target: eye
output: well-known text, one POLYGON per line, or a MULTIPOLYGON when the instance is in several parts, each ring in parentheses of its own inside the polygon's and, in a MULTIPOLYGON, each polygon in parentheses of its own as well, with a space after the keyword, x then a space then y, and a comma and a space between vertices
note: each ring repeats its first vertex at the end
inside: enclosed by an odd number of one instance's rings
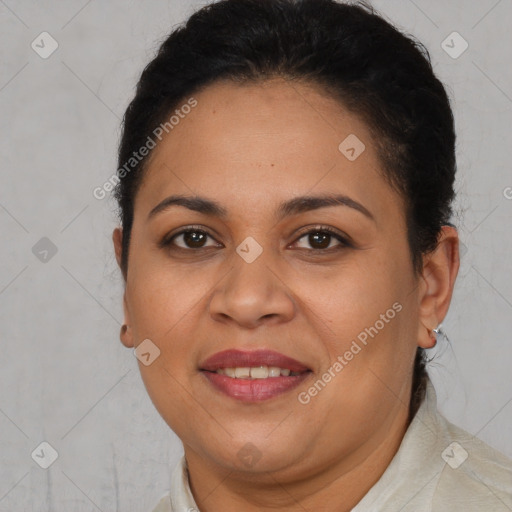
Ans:
POLYGON ((209 233, 197 227, 191 226, 176 233, 171 236, 167 236, 159 243, 160 247, 170 247, 174 246, 177 248, 186 250, 189 249, 203 249, 203 248, 219 246, 219 244, 215 243, 209 246, 205 245, 208 238, 213 239, 209 233), (182 243, 177 243, 178 240, 182 243))
POLYGON ((331 228, 324 226, 319 226, 314 229, 311 229, 301 235, 296 243, 302 239, 306 239, 306 243, 308 243, 312 249, 305 247, 299 247, 304 248, 314 251, 318 251, 336 249, 336 244, 332 245, 332 242, 338 241, 337 248, 349 247, 353 246, 349 242, 346 236, 331 228))

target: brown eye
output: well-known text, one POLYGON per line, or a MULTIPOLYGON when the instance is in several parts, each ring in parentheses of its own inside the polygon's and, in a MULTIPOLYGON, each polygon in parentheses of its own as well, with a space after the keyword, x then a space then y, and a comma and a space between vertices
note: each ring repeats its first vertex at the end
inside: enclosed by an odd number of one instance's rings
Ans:
POLYGON ((333 236, 324 232, 313 233, 308 235, 308 241, 313 248, 322 249, 327 249, 330 244, 332 237, 333 236))
MULTIPOLYGON (((312 251, 346 247, 350 245, 346 239, 340 234, 328 228, 311 230, 303 234, 298 240, 306 239, 307 244, 310 246, 312 251), (333 241, 337 241, 339 244, 332 244, 333 241)), ((310 248, 306 247, 304 248, 308 249, 310 248)))
POLYGON ((192 228, 188 228, 177 233, 170 237, 165 237, 160 244, 161 247, 184 249, 201 249, 219 245, 216 243, 206 245, 208 238, 214 239, 213 237, 203 230, 192 228))
POLYGON ((208 235, 203 232, 197 231, 187 231, 181 234, 182 239, 186 246, 192 248, 198 248, 203 247, 208 235))

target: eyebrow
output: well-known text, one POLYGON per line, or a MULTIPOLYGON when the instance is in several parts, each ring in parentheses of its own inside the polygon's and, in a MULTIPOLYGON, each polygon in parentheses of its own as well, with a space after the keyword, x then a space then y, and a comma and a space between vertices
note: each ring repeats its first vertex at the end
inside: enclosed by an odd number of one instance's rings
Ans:
MULTIPOLYGON (((345 206, 353 209, 363 214, 370 219, 375 221, 374 217, 368 209, 358 202, 345 195, 320 195, 318 196, 300 196, 287 201, 281 204, 276 211, 276 218, 280 220, 285 217, 294 215, 326 207, 345 206)), ((222 219, 226 219, 228 215, 228 211, 218 203, 213 200, 198 196, 171 195, 162 201, 149 212, 147 220, 149 221, 158 214, 167 210, 173 206, 181 206, 193 211, 212 216, 216 216, 222 219)))

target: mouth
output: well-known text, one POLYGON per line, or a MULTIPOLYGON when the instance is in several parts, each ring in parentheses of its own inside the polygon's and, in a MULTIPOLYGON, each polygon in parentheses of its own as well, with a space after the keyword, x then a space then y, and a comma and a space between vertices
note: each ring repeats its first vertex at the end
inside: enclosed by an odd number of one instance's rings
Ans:
POLYGON ((258 402, 272 398, 291 390, 308 378, 313 371, 304 364, 294 359, 274 351, 266 350, 247 351, 233 350, 227 350, 213 355, 201 364, 199 369, 206 378, 208 383, 212 385, 216 390, 235 399, 247 402, 258 402))

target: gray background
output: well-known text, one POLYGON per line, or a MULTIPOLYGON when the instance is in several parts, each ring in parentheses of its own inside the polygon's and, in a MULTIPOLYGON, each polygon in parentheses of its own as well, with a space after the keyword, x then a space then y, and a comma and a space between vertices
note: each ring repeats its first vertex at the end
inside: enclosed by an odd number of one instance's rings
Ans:
MULTIPOLYGON (((0 200, 1 257, 0 280, 0 511, 149 511, 169 488, 169 476, 182 451, 181 444, 153 407, 140 378, 135 356, 119 342, 123 283, 114 258, 110 235, 117 222, 113 199, 96 200, 91 193, 115 172, 120 121, 141 71, 168 32, 205 2, 167 1, 26 1, 0 0, 0 167, 1 177, 0 200), (42 59, 30 46, 43 30, 49 32, 60 46, 48 59, 42 59), (35 463, 30 454, 45 440, 58 451, 58 459, 46 470, 35 463), (43 236, 49 238, 58 251, 45 257, 33 249, 43 236)), ((448 88, 455 112, 458 136, 457 222, 465 248, 452 306, 444 325, 452 345, 445 343, 430 367, 441 409, 448 418, 512 458, 512 280, 510 263, 512 198, 510 163, 512 98, 510 26, 512 19, 512 1, 380 0, 373 4, 402 29, 418 37, 429 49, 436 72, 448 88), (455 60, 442 49, 441 42, 455 30, 469 43, 469 48, 455 60)))

